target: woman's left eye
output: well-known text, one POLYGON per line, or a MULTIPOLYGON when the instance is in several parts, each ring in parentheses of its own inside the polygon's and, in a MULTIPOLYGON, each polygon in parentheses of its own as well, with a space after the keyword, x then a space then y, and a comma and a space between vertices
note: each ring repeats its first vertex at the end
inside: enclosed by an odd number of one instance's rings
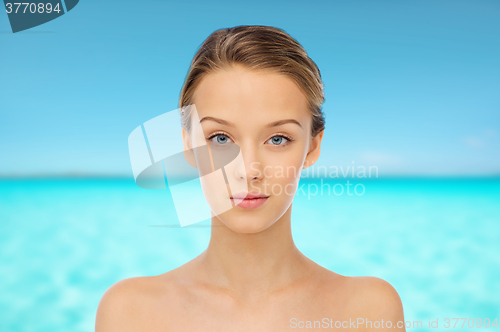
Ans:
POLYGON ((283 136, 281 136, 277 135, 279 136, 275 136, 269 139, 266 143, 274 145, 283 145, 290 141, 290 140, 283 136))

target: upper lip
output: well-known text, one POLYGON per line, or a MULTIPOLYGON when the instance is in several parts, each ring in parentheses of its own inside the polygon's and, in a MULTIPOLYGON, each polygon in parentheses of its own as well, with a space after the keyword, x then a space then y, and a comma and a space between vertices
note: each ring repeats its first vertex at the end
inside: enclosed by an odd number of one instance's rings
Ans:
POLYGON ((258 192, 252 191, 254 192, 240 192, 231 196, 231 199, 247 199, 266 198, 270 196, 258 192))

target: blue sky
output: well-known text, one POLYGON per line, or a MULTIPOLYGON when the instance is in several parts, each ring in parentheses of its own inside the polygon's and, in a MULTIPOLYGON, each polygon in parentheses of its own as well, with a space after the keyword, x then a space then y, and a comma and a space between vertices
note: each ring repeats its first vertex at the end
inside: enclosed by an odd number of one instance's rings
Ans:
POLYGON ((72 11, 55 20, 24 32, 12 34, 6 13, 0 15, 0 176, 18 175, 82 173, 132 176, 126 138, 134 128, 153 117, 176 108, 179 92, 192 57, 205 38, 215 29, 246 24, 270 25, 282 28, 299 41, 320 68, 325 83, 326 101, 324 105, 327 126, 319 165, 377 165, 380 175, 500 175, 500 1, 428 1, 188 1, 181 3, 165 1, 105 1, 82 0, 72 11))

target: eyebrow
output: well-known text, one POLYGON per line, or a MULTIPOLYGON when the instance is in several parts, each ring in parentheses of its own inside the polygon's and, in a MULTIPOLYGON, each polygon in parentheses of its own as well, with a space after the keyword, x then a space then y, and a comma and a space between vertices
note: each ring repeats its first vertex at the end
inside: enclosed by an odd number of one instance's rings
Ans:
MULTIPOLYGON (((282 120, 279 120, 268 124, 265 126, 269 128, 279 126, 289 123, 292 123, 297 125, 303 128, 302 126, 297 120, 293 119, 286 119, 282 120)), ((200 122, 207 120, 213 121, 226 126, 234 127, 234 124, 225 120, 213 117, 208 116, 201 118, 200 122)))

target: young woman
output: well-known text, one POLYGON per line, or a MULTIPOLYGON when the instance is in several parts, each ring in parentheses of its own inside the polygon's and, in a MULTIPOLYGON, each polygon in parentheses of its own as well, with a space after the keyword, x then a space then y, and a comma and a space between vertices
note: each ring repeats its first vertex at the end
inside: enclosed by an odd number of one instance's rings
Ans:
POLYGON ((291 231, 291 207, 302 169, 313 165, 319 157, 325 122, 321 109, 324 97, 320 71, 298 42, 280 29, 264 26, 239 26, 215 31, 205 40, 193 60, 180 96, 180 107, 195 105, 196 115, 189 111, 183 112, 183 139, 186 149, 193 148, 195 137, 194 128, 201 128, 202 139, 212 149, 238 144, 244 162, 226 173, 227 182, 244 184, 249 190, 230 194, 232 208, 220 214, 212 214, 212 232, 208 248, 197 257, 178 268, 157 276, 125 279, 111 286, 101 299, 96 318, 96 331, 287 331, 299 329, 318 330, 338 328, 363 331, 374 330, 404 331, 402 303, 397 292, 388 282, 374 277, 347 277, 325 269, 302 254, 294 243, 291 231))

